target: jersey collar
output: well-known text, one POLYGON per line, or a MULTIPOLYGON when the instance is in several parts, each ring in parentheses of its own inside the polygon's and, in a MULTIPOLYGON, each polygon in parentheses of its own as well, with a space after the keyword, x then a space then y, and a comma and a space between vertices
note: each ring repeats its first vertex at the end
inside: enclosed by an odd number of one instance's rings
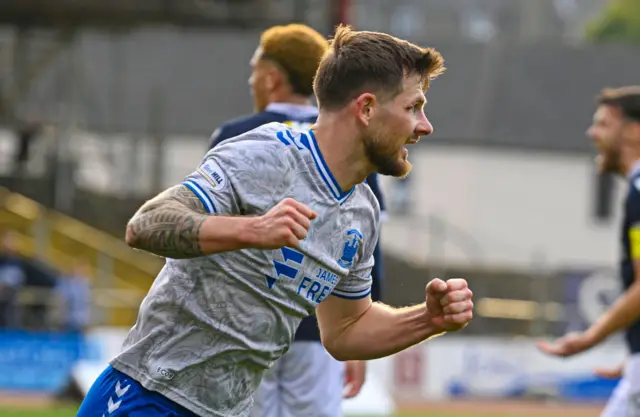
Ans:
POLYGON ((318 109, 315 106, 298 104, 281 102, 274 102, 276 103, 271 103, 264 109, 267 111, 283 114, 287 116, 293 116, 299 118, 306 118, 317 117, 318 113, 318 109))
POLYGON ((343 192, 337 181, 331 172, 321 153, 314 134, 312 130, 308 130, 308 134, 311 139, 310 141, 310 150, 315 161, 319 172, 324 181, 327 185, 332 194, 341 204, 345 202, 354 190, 355 186, 346 191, 343 192))

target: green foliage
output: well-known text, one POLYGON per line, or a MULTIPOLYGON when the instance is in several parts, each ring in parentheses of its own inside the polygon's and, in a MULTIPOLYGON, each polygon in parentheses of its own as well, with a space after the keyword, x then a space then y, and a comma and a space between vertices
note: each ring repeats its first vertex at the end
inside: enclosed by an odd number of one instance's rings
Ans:
POLYGON ((640 45, 640 1, 636 0, 611 0, 604 9, 601 15, 587 25, 586 35, 589 40, 595 43, 619 43, 636 44, 640 45))

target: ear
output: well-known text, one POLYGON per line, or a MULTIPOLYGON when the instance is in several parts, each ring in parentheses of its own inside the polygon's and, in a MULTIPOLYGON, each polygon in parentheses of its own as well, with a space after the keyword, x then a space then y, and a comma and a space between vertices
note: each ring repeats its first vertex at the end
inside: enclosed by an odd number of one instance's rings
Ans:
POLYGON ((265 87, 268 91, 272 91, 275 89, 279 82, 279 75, 277 71, 273 69, 269 69, 265 75, 264 79, 265 87))
POLYGON ((280 88, 284 85, 288 84, 288 76, 279 67, 272 63, 270 63, 266 77, 266 87, 271 91, 280 88))
POLYGON ((375 113, 377 109, 377 101, 376 96, 370 93, 364 93, 357 97, 355 101, 355 105, 356 115, 358 119, 364 126, 368 126, 375 113))

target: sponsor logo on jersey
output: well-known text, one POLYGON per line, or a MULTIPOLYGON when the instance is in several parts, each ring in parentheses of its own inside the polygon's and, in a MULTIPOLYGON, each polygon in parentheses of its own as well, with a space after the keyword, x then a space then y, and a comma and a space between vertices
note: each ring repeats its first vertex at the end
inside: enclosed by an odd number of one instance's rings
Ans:
POLYGON ((227 179, 225 173, 215 161, 209 159, 202 164, 198 169, 198 171, 211 186, 214 190, 219 191, 225 188, 227 183, 227 179))
POLYGON ((345 268, 349 268, 353 265, 354 259, 362 242, 363 238, 362 234, 356 229, 349 229, 347 232, 347 237, 343 247, 342 255, 338 262, 339 265, 345 268))

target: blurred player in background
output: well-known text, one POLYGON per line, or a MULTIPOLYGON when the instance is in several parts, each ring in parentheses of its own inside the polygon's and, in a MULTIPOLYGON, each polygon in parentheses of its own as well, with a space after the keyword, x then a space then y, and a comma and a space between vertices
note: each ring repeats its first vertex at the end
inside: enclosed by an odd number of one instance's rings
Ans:
MULTIPOLYGON (((244 133, 269 122, 280 122, 300 130, 308 130, 317 119, 318 109, 312 103, 313 79, 321 59, 328 47, 328 41, 319 33, 306 25, 291 24, 286 26, 275 26, 264 32, 250 64, 252 70, 249 83, 254 102, 254 114, 225 123, 213 133, 210 147, 213 148, 228 139, 244 133)), ((366 363, 361 361, 340 362, 331 357, 322 346, 316 317, 312 315, 302 320, 290 350, 270 368, 263 378, 260 388, 255 397, 253 417, 290 417, 301 415, 312 417, 338 417, 342 415, 343 382, 347 382, 345 397, 350 398, 358 394, 365 378, 366 363)), ((380 192, 377 186, 377 176, 374 172, 367 179, 380 203, 380 192)), ((376 266, 372 274, 373 284, 377 289, 379 260, 375 258, 376 266)), ((379 291, 372 290, 372 299, 379 302, 379 291)))
POLYGON ((472 318, 472 295, 464 279, 431 280, 425 288, 425 303, 403 308, 393 308, 370 300, 374 248, 378 239, 380 208, 370 188, 363 183, 372 172, 403 178, 411 171, 406 147, 433 130, 423 110, 428 83, 444 70, 441 54, 377 32, 355 32, 341 26, 319 66, 313 86, 320 107, 317 121, 310 130, 298 130, 281 123, 268 123, 225 142, 208 152, 198 168, 184 180, 144 204, 127 224, 126 241, 131 246, 168 259, 142 303, 137 320, 116 357, 92 385, 77 416, 249 416, 255 395, 265 371, 288 350, 301 320, 316 311, 324 347, 337 361, 367 360, 388 356, 435 336, 465 327, 472 318))
MULTIPOLYGON (((587 134, 593 139, 599 152, 597 163, 600 171, 614 173, 626 177, 629 186, 624 208, 623 231, 621 238, 623 251, 620 266, 621 276, 625 292, 605 314, 584 332, 569 334, 552 343, 540 342, 539 347, 543 352, 563 357, 574 355, 592 348, 616 332, 625 330, 626 341, 631 354, 624 367, 624 377, 616 388, 602 414, 603 417, 625 417, 640 416, 640 87, 625 87, 617 89, 604 89, 598 99, 598 106, 587 134)), ((599 375, 614 377, 622 375, 622 367, 617 370, 598 370, 599 375)))

